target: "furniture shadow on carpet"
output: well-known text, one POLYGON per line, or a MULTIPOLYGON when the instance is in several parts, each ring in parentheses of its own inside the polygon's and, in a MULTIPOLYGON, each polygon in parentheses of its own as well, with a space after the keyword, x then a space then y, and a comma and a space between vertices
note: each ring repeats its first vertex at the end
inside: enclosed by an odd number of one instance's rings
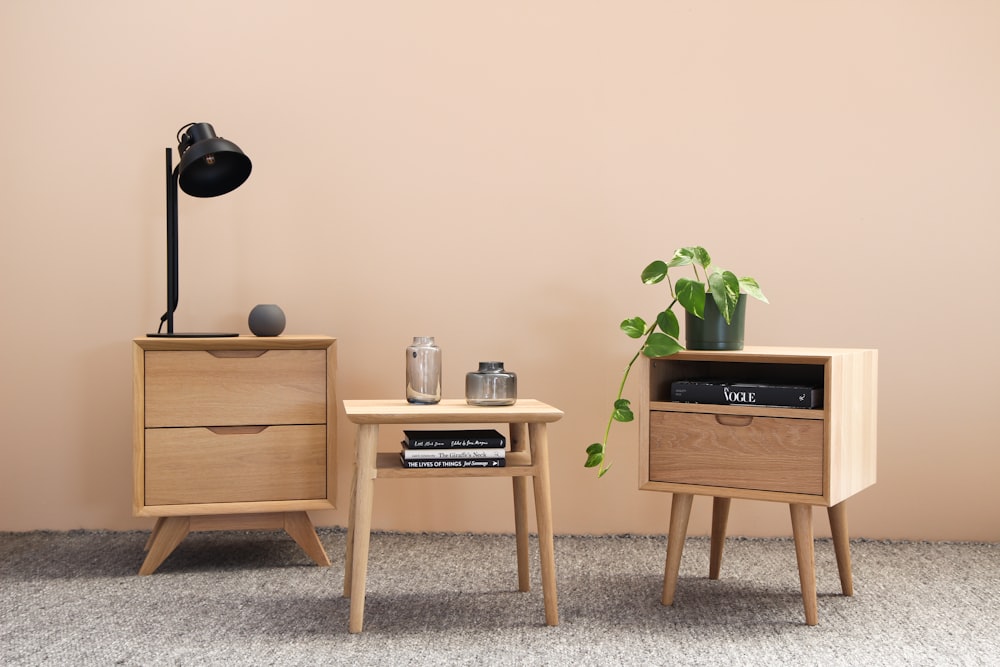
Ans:
MULTIPOLYGON (((204 533, 193 533, 177 547, 152 576, 171 574, 190 574, 238 570, 251 571, 262 568, 303 568, 320 569, 284 531, 256 531, 247 533, 232 532, 204 533)), ((133 573, 137 572, 146 554, 141 550, 136 556, 133 573)))

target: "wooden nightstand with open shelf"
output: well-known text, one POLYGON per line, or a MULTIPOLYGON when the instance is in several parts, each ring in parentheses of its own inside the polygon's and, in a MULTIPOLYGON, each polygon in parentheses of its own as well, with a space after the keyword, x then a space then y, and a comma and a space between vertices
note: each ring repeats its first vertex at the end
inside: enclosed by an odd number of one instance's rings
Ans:
POLYGON ((673 493, 662 599, 664 605, 672 605, 693 495, 713 496, 710 578, 718 578, 731 499, 735 498, 789 503, 807 624, 818 623, 813 543, 812 507, 827 506, 843 594, 852 596, 853 590, 845 500, 876 482, 877 351, 869 349, 758 347, 736 351, 684 351, 668 357, 642 360, 639 414, 640 436, 640 488, 673 493), (674 381, 693 378, 729 379, 766 384, 805 384, 823 388, 823 405, 815 409, 671 402, 669 389, 674 381))

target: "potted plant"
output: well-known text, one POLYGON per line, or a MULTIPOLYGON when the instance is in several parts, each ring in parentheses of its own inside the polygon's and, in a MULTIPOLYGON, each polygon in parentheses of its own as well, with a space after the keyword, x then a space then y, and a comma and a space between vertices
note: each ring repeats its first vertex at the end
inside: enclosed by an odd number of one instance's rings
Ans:
POLYGON ((670 304, 649 323, 639 316, 624 320, 619 327, 630 337, 642 340, 641 346, 626 366, 602 440, 587 446, 585 467, 598 467, 598 478, 610 469, 606 455, 608 438, 613 421, 629 422, 634 419, 629 400, 622 397, 629 374, 640 353, 650 358, 670 356, 686 348, 679 342, 680 324, 672 308, 679 303, 686 313, 686 343, 690 349, 742 349, 744 316, 747 295, 768 303, 755 278, 738 277, 733 273, 712 264, 710 254, 701 246, 691 246, 677 249, 670 261, 657 260, 648 265, 641 274, 642 283, 649 285, 667 281, 671 298, 670 304), (681 277, 674 282, 670 281, 669 269, 691 265, 695 279, 681 277))

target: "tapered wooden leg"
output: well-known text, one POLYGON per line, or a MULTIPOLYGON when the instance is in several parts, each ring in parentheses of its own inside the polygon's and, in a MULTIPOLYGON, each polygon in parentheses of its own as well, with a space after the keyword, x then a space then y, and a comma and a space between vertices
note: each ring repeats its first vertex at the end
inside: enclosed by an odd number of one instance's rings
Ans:
POLYGON ((679 571, 680 562, 686 536, 693 498, 693 494, 674 493, 672 500, 663 587, 661 601, 663 605, 671 605, 673 602, 679 571))
POLYGON ((713 505, 712 524, 710 548, 710 567, 709 578, 714 580, 719 578, 720 574, 724 545, 731 502, 731 498, 725 497, 713 497, 713 505))
POLYGON ((842 593, 846 596, 853 596, 853 581, 847 516, 846 501, 841 502, 828 508, 828 513, 835 552, 842 589, 842 593))
POLYGON ((139 571, 139 575, 151 575, 190 532, 190 517, 165 517, 158 521, 155 529, 155 538, 149 546, 147 556, 139 571))
POLYGON ((351 489, 349 499, 348 526, 346 537, 346 549, 344 575, 344 588, 343 593, 344 597, 350 597, 351 593, 353 564, 354 532, 354 517, 356 509, 357 484, 358 470, 357 457, 355 457, 353 473, 351 479, 351 489))
POLYGON ((284 529, 317 565, 329 567, 331 563, 308 515, 305 511, 284 513, 284 529))
POLYGON ((370 541, 371 517, 376 469, 376 455, 378 436, 378 424, 363 424, 358 426, 356 441, 356 468, 352 519, 352 548, 350 554, 351 565, 350 578, 350 601, 349 633, 358 633, 362 631, 363 623, 368 554, 370 541))
POLYGON ((791 503, 790 509, 803 603, 805 608, 806 623, 811 626, 816 625, 818 620, 812 517, 812 506, 803 504, 791 503))
MULTIPOLYGON (((513 489, 514 517, 518 574, 518 590, 522 592, 530 591, 529 529, 528 524, 528 481, 526 477, 516 475, 512 479, 513 489)), ((512 452, 522 452, 527 450, 528 444, 528 433, 527 424, 523 423, 515 424, 511 423, 509 427, 512 452)))
POLYGON ((551 509, 551 494, 549 474, 549 462, 546 423, 532 422, 529 426, 529 438, 533 464, 536 468, 533 481, 542 583, 546 623, 552 627, 559 624, 554 550, 554 542, 551 509))

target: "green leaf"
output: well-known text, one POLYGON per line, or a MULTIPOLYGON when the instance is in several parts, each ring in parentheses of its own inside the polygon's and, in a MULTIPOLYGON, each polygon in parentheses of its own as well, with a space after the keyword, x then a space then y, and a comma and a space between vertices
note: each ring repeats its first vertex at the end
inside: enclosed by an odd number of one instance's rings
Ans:
POLYGON ((740 288, 738 279, 732 272, 716 270, 709 275, 708 282, 713 299, 727 324, 730 324, 739 298, 740 288))
POLYGON ((689 265, 697 261, 697 247, 684 247, 676 250, 672 258, 667 264, 668 267, 676 267, 689 265))
POLYGON ((697 281, 684 278, 679 278, 675 286, 675 291, 678 302, 689 312, 700 318, 704 318, 705 284, 697 281))
POLYGON ((602 453, 605 447, 603 443, 596 442, 587 447, 586 451, 588 455, 598 453, 602 453))
POLYGON ((742 290, 751 296, 765 303, 769 303, 756 280, 750 277, 741 277, 739 280, 739 284, 742 290))
POLYGON ((623 320, 620 325, 620 327, 630 338, 639 338, 646 334, 646 322, 640 317, 635 317, 629 319, 623 320))
POLYGON ((589 468, 598 466, 603 462, 604 456, 602 452, 598 452, 589 455, 584 465, 584 466, 589 468))
POLYGON ((647 266, 642 272, 641 277, 643 283, 649 285, 659 283, 667 276, 668 268, 667 264, 660 260, 656 260, 647 266))
POLYGON ((615 401, 612 416, 615 421, 624 422, 630 422, 634 420, 634 415, 630 407, 630 401, 627 399, 619 399, 615 401))
POLYGON ((711 263, 711 257, 705 248, 700 246, 696 246, 687 248, 691 253, 696 263, 707 270, 711 263))
POLYGON ((613 464, 610 464, 606 467, 601 469, 598 474, 598 478, 600 478, 604 476, 611 468, 613 464))
POLYGON ((651 334, 641 352, 648 357, 663 357, 672 355, 684 349, 683 347, 675 338, 663 333, 656 332, 651 334))
POLYGON ((657 317, 657 325, 662 332, 675 338, 679 336, 680 331, 679 322, 677 316, 669 309, 660 313, 657 317))

